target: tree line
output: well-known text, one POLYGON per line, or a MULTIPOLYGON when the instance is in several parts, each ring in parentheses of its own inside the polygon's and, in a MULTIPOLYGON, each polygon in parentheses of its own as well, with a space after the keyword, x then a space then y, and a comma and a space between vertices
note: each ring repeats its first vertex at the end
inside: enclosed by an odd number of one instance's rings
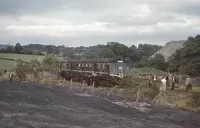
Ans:
POLYGON ((79 46, 81 47, 65 47, 64 45, 60 46, 49 45, 35 44, 30 44, 22 46, 18 43, 14 46, 10 46, 10 45, 5 49, 1 49, 0 53, 1 52, 14 53, 20 53, 31 54, 35 53, 35 54, 44 52, 48 54, 60 55, 64 57, 68 57, 72 59, 81 59, 100 58, 111 58, 115 57, 118 58, 122 58, 129 61, 130 62, 136 62, 140 60, 143 56, 145 56, 149 57, 159 50, 162 46, 147 44, 140 44, 137 48, 134 44, 130 47, 127 46, 118 42, 108 42, 107 45, 98 45, 87 47, 79 46))
POLYGON ((172 72, 178 72, 184 74, 186 74, 192 76, 200 76, 200 35, 196 35, 195 37, 188 37, 187 41, 184 43, 184 47, 180 49, 179 49, 170 57, 169 64, 169 71, 172 72))
POLYGON ((30 44, 22 46, 18 43, 14 46, 12 46, 8 45, 6 49, 2 49, 0 52, 12 53, 27 54, 31 54, 44 55, 44 53, 49 54, 58 55, 61 57, 65 57, 73 59, 84 59, 103 58, 117 58, 122 59, 126 62, 130 63, 131 64, 135 67, 153 67, 162 70, 164 70, 165 62, 164 57, 161 55, 157 55, 152 59, 149 60, 150 56, 151 56, 156 52, 162 48, 162 46, 147 44, 139 44, 137 48, 135 45, 133 45, 129 47, 121 43, 117 42, 109 42, 105 45, 98 45, 87 47, 79 46, 81 47, 65 47, 64 45, 60 46, 49 45, 35 44, 30 44))

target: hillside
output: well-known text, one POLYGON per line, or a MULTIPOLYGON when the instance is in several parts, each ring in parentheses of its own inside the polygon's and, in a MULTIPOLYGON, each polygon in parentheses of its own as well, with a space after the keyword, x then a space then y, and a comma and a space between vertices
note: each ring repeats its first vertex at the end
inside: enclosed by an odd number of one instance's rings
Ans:
POLYGON ((166 43, 164 47, 162 48, 157 52, 150 57, 154 57, 156 54, 160 54, 164 55, 165 60, 167 61, 168 59, 177 49, 182 48, 185 41, 183 40, 181 41, 173 41, 166 43))

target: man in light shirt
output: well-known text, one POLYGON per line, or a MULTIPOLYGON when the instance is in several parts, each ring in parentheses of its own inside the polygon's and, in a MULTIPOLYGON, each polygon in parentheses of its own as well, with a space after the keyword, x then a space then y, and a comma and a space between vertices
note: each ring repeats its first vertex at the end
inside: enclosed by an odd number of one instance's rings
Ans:
POLYGON ((186 86, 186 91, 191 90, 192 90, 192 80, 189 76, 186 80, 185 84, 186 86))
POLYGON ((160 91, 158 95, 153 99, 152 103, 157 100, 157 103, 155 103, 159 105, 161 101, 162 96, 163 97, 166 98, 166 97, 165 93, 166 89, 167 84, 166 86, 167 82, 166 78, 168 77, 163 77, 165 78, 161 79, 162 85, 161 83, 160 90, 160 91))
POLYGON ((167 82, 166 78, 162 78, 164 79, 161 79, 162 84, 160 88, 160 91, 166 91, 166 86, 167 82))

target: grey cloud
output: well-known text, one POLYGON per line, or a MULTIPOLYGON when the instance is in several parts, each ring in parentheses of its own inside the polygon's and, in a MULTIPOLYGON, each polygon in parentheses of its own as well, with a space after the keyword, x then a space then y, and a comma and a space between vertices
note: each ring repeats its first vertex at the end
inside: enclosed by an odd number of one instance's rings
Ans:
POLYGON ((189 2, 186 4, 182 4, 184 5, 180 4, 180 7, 178 9, 179 12, 185 14, 193 15, 200 16, 200 12, 199 14, 200 10, 200 2, 189 3, 189 2))
POLYGON ((27 14, 34 13, 39 13, 47 11, 54 9, 58 9, 62 7, 62 5, 66 3, 66 0, 0 0, 0 13, 3 14, 12 14, 10 15, 23 13, 27 14))
MULTIPOLYGON (((54 0, 0 0, 0 13, 3 14, 39 14, 41 13, 50 11, 55 10, 61 11, 62 9, 63 11, 74 10, 89 11, 102 10, 107 8, 111 5, 114 5, 115 1, 111 0, 110 1, 104 0, 97 1, 95 0, 54 0)), ((116 0, 118 1, 120 0, 116 0)))
POLYGON ((5 37, 0 38, 0 43, 9 43, 14 44, 18 42, 22 44, 35 43, 41 43, 46 44, 61 45, 63 44, 69 46, 80 46, 82 45, 87 46, 99 44, 105 44, 108 42, 113 41, 117 41, 121 43, 123 43, 128 46, 134 45, 138 45, 140 43, 148 43, 152 44, 163 45, 167 42, 173 40, 183 40, 190 36, 195 36, 199 31, 196 29, 189 28, 183 29, 184 28, 180 29, 167 31, 160 30, 155 32, 156 33, 147 33, 139 34, 135 32, 121 34, 119 35, 95 35, 87 36, 67 37, 61 37, 63 38, 58 37, 40 36, 22 37, 10 36, 10 38, 7 37, 3 38, 5 37))
POLYGON ((199 9, 200 11, 200 2, 198 0, 194 1, 196 0, 178 0, 174 1, 170 3, 170 2, 166 4, 157 5, 157 4, 151 6, 155 9, 155 10, 165 12, 169 12, 179 14, 189 15, 193 15, 200 16, 199 9))
POLYGON ((199 15, 200 2, 190 2, 190 0, 186 2, 180 2, 169 3, 165 4, 165 2, 161 2, 154 0, 149 0, 151 1, 146 0, 142 0, 138 2, 139 1, 125 0, 121 1, 121 0, 74 0, 0 0, 0 13, 3 14, 18 14, 22 13, 29 14, 35 14, 33 13, 39 14, 43 12, 46 12, 54 10, 61 10, 66 11, 70 10, 91 11, 95 12, 98 11, 100 12, 105 11, 103 12, 109 11, 110 8, 118 8, 122 7, 126 8, 127 5, 144 4, 146 4, 150 6, 153 10, 160 11, 168 12, 183 13, 190 14, 199 15))
POLYGON ((146 17, 145 19, 134 17, 128 14, 120 14, 109 16, 111 15, 106 15, 99 18, 98 21, 102 22, 106 22, 108 23, 107 27, 109 28, 116 27, 123 27, 134 26, 143 25, 141 26, 146 25, 154 25, 161 22, 168 23, 177 22, 181 22, 181 23, 185 22, 185 20, 179 17, 177 17, 171 14, 168 14, 156 13, 154 17, 154 14, 153 17, 151 16, 146 17))
MULTIPOLYGON (((17 25, 26 25, 26 22, 21 23, 17 16, 12 16, 15 15, 22 14, 26 16, 36 15, 40 15, 41 17, 47 13, 49 13, 48 17, 54 18, 54 15, 51 15, 55 12, 57 15, 58 21, 60 17, 61 18, 68 22, 77 22, 77 24, 83 24, 83 22, 94 22, 98 21, 107 23, 107 28, 113 29, 117 29, 122 27, 126 28, 136 26, 143 26, 147 27, 155 25, 160 22, 168 23, 172 23, 177 22, 183 23, 186 21, 178 17, 174 14, 180 13, 188 15, 199 15, 200 3, 190 2, 191 1, 180 3, 173 3, 165 4, 165 2, 161 3, 160 0, 142 0, 142 2, 136 2, 132 0, 66 0, 0 0, 0 15, 5 15, 6 17, 9 15, 9 22, 1 21, 4 17, 0 17, 0 24, 0 28, 3 28, 10 24, 17 25), (133 17, 132 18, 131 5, 140 4, 146 4, 150 6, 154 14, 144 19, 133 17), (62 12, 64 13, 61 17, 58 12, 62 12)), ((162 45, 166 42, 172 40, 180 40, 185 39, 189 36, 195 36, 199 31, 199 30, 191 28, 180 28, 175 30, 167 31, 159 29, 155 32, 138 34, 137 32, 123 33, 116 35, 110 35, 102 34, 90 33, 85 36, 77 35, 77 37, 62 37, 38 36, 22 36, 18 37, 9 33, 3 29, 0 30, 0 43, 10 43, 15 44, 17 41, 23 44, 32 43, 57 44, 63 44, 71 46, 71 45, 76 46, 84 45, 86 46, 98 44, 105 44, 109 41, 118 41, 124 43, 129 46, 133 44, 144 43, 158 44, 162 45)))

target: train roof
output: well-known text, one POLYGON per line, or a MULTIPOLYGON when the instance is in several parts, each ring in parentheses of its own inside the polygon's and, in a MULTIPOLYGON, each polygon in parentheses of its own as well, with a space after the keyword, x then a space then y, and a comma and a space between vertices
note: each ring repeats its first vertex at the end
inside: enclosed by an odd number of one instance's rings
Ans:
POLYGON ((66 62, 79 63, 117 63, 119 59, 115 58, 105 58, 101 59, 81 59, 67 60, 62 61, 62 62, 66 62))

